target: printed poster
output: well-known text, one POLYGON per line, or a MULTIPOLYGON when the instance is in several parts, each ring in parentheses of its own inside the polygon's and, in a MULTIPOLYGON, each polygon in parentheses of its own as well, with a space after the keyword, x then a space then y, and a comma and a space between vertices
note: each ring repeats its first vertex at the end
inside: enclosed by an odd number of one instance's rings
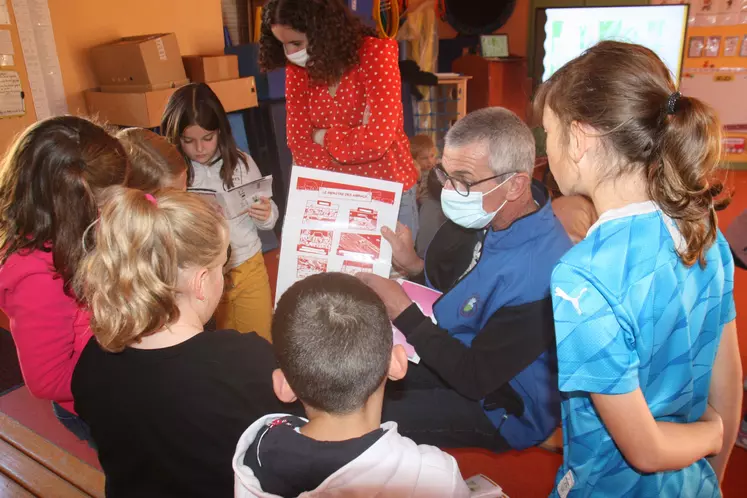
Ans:
POLYGON ((291 181, 283 230, 275 302, 295 282, 311 275, 324 272, 342 272, 353 275, 362 272, 369 272, 388 278, 390 274, 392 252, 391 247, 381 235, 381 228, 386 226, 395 231, 403 187, 399 183, 295 166, 292 170, 291 181))

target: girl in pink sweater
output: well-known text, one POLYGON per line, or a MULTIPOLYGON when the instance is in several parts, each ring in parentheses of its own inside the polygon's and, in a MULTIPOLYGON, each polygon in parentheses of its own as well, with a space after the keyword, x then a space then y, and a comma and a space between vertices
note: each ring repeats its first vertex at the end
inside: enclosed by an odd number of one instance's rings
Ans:
POLYGON ((28 128, 13 144, 0 169, 0 308, 8 317, 24 380, 33 396, 53 401, 56 414, 67 427, 81 437, 74 427, 78 422, 74 412, 71 390, 71 378, 79 356, 91 336, 88 314, 81 310, 71 286, 71 279, 86 249, 93 245, 93 230, 86 230, 97 218, 99 196, 102 188, 125 183, 128 166, 127 156, 120 143, 102 128, 83 118, 64 116, 41 121, 28 128))

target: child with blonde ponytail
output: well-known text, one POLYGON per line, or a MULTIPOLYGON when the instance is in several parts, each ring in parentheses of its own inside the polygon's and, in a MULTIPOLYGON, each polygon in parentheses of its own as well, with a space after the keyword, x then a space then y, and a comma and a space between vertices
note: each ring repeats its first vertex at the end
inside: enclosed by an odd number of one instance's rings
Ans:
POLYGON ((107 496, 231 496, 233 486, 231 459, 235 444, 245 427, 259 416, 283 409, 273 394, 271 376, 276 364, 269 343, 255 334, 242 334, 228 329, 203 334, 203 326, 212 315, 223 294, 223 270, 228 254, 229 236, 227 222, 210 204, 195 194, 169 189, 154 195, 118 186, 109 190, 98 223, 94 224, 96 247, 83 262, 75 280, 89 306, 94 337, 84 349, 73 377, 72 388, 77 413, 90 425, 106 477, 107 496))
POLYGON ((607 496, 720 497, 720 482, 736 437, 742 401, 742 380, 735 322, 732 254, 717 227, 716 210, 720 185, 715 176, 720 158, 721 127, 714 111, 700 100, 680 94, 665 64, 650 50, 638 45, 609 41, 597 44, 556 72, 539 90, 534 102, 546 128, 549 165, 563 193, 589 196, 600 217, 583 240, 562 257, 551 278, 563 418, 564 458, 552 496, 567 498, 607 496))

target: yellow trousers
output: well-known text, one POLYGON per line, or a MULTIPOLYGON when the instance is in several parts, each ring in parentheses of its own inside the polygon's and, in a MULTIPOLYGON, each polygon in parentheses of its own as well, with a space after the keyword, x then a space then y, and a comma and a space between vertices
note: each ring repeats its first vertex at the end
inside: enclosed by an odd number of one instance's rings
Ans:
POLYGON ((243 333, 254 332, 271 342, 272 305, 270 284, 262 252, 257 254, 229 272, 227 276, 227 286, 215 314, 217 329, 234 329, 243 333))

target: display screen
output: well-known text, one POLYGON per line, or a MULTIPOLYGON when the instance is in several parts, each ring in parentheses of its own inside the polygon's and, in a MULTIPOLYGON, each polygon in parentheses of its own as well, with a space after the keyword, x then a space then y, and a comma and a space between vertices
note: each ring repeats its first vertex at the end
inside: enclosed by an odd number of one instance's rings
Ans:
POLYGON ((534 77, 536 83, 544 82, 558 69, 598 42, 604 40, 614 40, 639 44, 649 48, 661 58, 678 82, 680 75, 688 13, 688 5, 658 5, 652 6, 561 8, 536 9, 534 77))

